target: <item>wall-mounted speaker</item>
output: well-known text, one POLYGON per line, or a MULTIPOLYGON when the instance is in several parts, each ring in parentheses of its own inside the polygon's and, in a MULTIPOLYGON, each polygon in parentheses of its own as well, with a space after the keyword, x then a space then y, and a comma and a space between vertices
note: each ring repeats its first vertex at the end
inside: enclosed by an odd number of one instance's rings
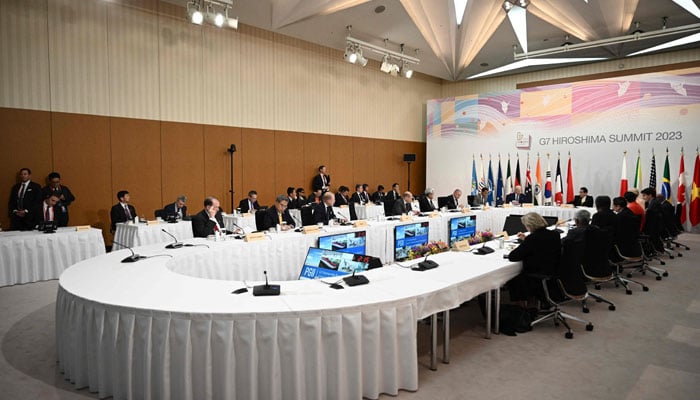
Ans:
POLYGON ((406 162, 415 162, 416 160, 416 154, 411 153, 407 153, 403 155, 403 161, 406 162))

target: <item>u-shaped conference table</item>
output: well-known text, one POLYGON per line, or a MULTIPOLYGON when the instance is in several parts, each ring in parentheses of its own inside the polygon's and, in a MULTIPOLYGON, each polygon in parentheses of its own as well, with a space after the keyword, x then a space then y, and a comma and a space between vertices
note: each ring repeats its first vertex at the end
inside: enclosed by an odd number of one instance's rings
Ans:
MULTIPOLYGON (((268 240, 247 243, 237 239, 219 242, 193 238, 186 242, 200 246, 166 250, 163 243, 135 249, 147 258, 134 263, 120 263, 130 250, 120 250, 75 264, 61 275, 56 306, 57 351, 60 369, 75 386, 115 398, 230 399, 266 398, 343 399, 377 398, 381 393, 397 394, 400 389, 418 390, 417 321, 459 305, 479 294, 499 287, 519 272, 521 265, 503 259, 502 250, 483 256, 459 252, 442 253, 431 257, 441 265, 433 270, 418 272, 393 264, 365 272, 371 283, 336 291, 321 281, 297 279, 307 248, 316 244, 318 234, 285 233, 271 234, 268 240), (280 297, 254 297, 252 293, 232 294, 233 290, 263 282, 262 270, 267 270, 272 282, 282 284, 280 297)), ((393 243, 393 226, 401 222, 382 221, 364 228, 332 227, 330 233, 357 230, 367 230, 367 254, 384 256, 393 243)), ((454 214, 428 219, 436 233, 454 214)))

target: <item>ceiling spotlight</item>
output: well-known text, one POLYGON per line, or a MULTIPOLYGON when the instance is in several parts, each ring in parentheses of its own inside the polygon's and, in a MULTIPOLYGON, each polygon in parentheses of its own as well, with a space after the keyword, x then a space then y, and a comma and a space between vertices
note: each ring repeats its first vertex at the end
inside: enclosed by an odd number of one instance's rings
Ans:
POLYGON ((203 24, 204 17, 203 13, 200 11, 199 4, 194 2, 188 2, 186 6, 188 18, 191 23, 199 25, 203 24))
POLYGON ((640 23, 641 22, 637 21, 635 23, 635 30, 631 32, 631 35, 636 35, 644 33, 644 31, 640 29, 640 23))
POLYGON ((355 54, 356 54, 357 58, 357 63, 363 67, 365 67, 368 63, 368 59, 363 56, 362 49, 358 47, 358 48, 355 54))
POLYGON ((566 34, 565 37, 565 42, 560 45, 563 46, 569 46, 574 44, 569 40, 570 38, 568 34, 566 34))
POLYGON ((238 18, 233 18, 229 17, 226 21, 229 28, 236 30, 238 29, 238 18))
POLYGON ((405 61, 402 61, 401 72, 402 76, 408 79, 410 79, 412 77, 413 71, 410 66, 410 64, 405 61))
POLYGON ((348 62, 352 64, 355 64, 358 58, 358 56, 352 43, 347 43, 346 45, 346 49, 344 55, 344 59, 348 62))
POLYGON ((216 25, 218 27, 222 27, 224 23, 225 20, 223 14, 221 13, 216 13, 215 17, 214 18, 214 25, 216 25))
POLYGON ((380 70, 385 73, 390 73, 392 69, 393 64, 390 63, 388 55, 385 55, 380 66, 380 70))
POLYGON ((517 6, 524 9, 527 8, 530 3, 530 0, 504 0, 502 7, 507 14, 513 7, 517 6))
POLYGON ((186 4, 187 15, 190 22, 201 26, 205 21, 218 27, 227 27, 233 29, 238 29, 238 18, 229 18, 228 13, 229 9, 233 6, 233 0, 189 0, 186 4))

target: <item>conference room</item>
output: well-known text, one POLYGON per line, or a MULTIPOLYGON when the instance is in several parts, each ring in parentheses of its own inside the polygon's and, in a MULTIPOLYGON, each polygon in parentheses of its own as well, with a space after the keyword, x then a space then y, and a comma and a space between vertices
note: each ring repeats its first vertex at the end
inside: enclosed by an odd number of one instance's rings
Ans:
MULTIPOLYGON (((695 41, 700 13, 696 1, 467 1, 373 0, 369 1, 175 0, 4 0, 0 2, 0 186, 8 203, 0 203, 1 398, 227 399, 232 398, 501 398, 514 395, 550 398, 690 398, 698 390, 698 247, 700 164, 698 148, 700 49, 695 41), (534 241, 525 214, 540 214, 550 234, 562 236, 629 212, 650 221, 670 208, 671 229, 642 230, 639 265, 627 264, 607 282, 581 281, 584 295, 522 304, 513 295, 511 281, 526 273, 527 263, 507 258, 534 241), (512 314, 534 307, 536 315, 514 333, 512 314), (529 323, 550 313, 564 323, 529 323), (324 192, 334 194, 326 206, 324 192)), ((547 276, 556 289, 561 276, 547 276)))

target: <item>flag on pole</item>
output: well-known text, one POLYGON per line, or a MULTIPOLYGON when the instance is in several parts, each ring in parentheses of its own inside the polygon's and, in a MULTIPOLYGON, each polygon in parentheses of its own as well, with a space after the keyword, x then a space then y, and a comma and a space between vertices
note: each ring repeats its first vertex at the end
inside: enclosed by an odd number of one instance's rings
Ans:
POLYGON ((522 186, 521 180, 520 178, 521 174, 520 173, 519 156, 520 155, 516 154, 516 159, 517 157, 516 163, 516 167, 514 180, 514 184, 513 188, 514 190, 515 186, 522 186))
POLYGON ((508 155, 508 160, 506 177, 505 186, 505 194, 506 196, 511 193, 513 192, 513 185, 511 173, 510 155, 508 155))
POLYGON ((621 175, 620 192, 620 196, 624 196, 624 195, 628 190, 628 185, 626 167, 626 150, 623 154, 622 170, 621 175))
POLYGON ((542 180, 541 168, 540 163, 540 157, 538 152, 537 158, 536 171, 535 175, 536 179, 534 188, 535 196, 535 205, 543 205, 542 180))
POLYGON ((498 166, 497 178, 496 193, 496 205, 503 204, 504 196, 503 191, 504 185, 502 172, 501 165, 500 155, 499 153, 498 166))
POLYGON ((563 185, 561 173, 560 162, 560 157, 558 156, 556 171, 555 180, 555 202, 557 205, 561 205, 563 198, 563 185))
POLYGON ((533 196, 532 184, 531 175, 530 165, 529 152, 527 158, 526 170, 525 191, 524 191, 527 201, 531 203, 534 201, 533 196))
POLYGON ((683 151, 681 148, 681 153, 680 162, 678 184, 677 203, 681 205, 681 211, 680 220, 682 225, 685 225, 687 218, 686 192, 685 180, 684 157, 683 151))
POLYGON ((546 180, 544 194, 544 205, 552 205, 552 182, 551 171, 550 158, 548 153, 547 156, 547 161, 546 180))
POLYGON ((476 169, 476 167, 475 158, 473 154, 472 174, 471 181, 471 195, 476 195, 477 193, 478 183, 478 179, 476 169))
POLYGON ((671 201, 672 194, 671 196, 670 176, 670 171, 668 153, 668 149, 667 147, 664 169, 661 190, 665 200, 671 201))
POLYGON ((493 191, 495 187, 494 183, 494 179, 492 169, 491 157, 489 154, 488 173, 488 187, 489 191, 487 199, 489 204, 493 204, 494 199, 493 192, 493 191))
POLYGON ((573 202, 574 200, 573 175, 572 177, 572 162, 571 157, 569 152, 568 164, 567 179, 567 194, 566 199, 567 203, 573 202))
POLYGON ((656 170, 655 155, 653 150, 652 148, 652 152, 651 167, 650 174, 649 187, 654 189, 655 192, 657 187, 656 183, 656 170))
POLYGON ((480 155, 480 162, 478 170, 479 177, 478 190, 481 191, 485 186, 486 188, 486 184, 484 176, 483 163, 483 155, 480 155))
POLYGON ((690 218, 691 226, 697 226, 700 222, 700 156, 696 149, 696 156, 694 168, 693 182, 692 184, 690 206, 690 218))
POLYGON ((638 156, 636 164, 635 173, 634 186, 632 187, 639 189, 639 186, 642 185, 642 177, 641 158, 640 152, 638 149, 638 156))

